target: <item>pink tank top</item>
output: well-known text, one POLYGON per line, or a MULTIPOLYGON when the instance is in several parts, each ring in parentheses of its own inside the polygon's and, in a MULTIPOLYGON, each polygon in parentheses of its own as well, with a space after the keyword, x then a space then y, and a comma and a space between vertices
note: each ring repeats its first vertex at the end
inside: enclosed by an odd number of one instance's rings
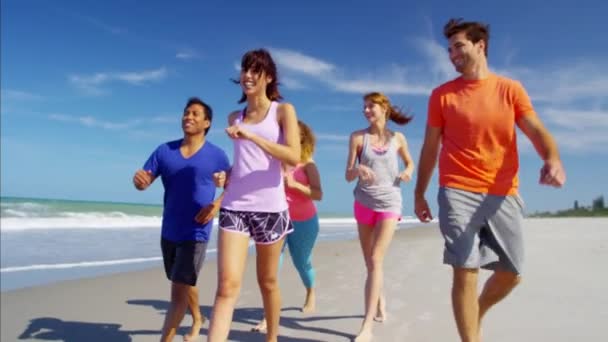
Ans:
MULTIPOLYGON (((284 212, 288 207, 285 194, 280 161, 265 152, 261 148, 251 141, 246 139, 233 139, 234 150, 233 159, 233 165, 221 207, 226 209, 238 211, 267 212, 284 212)), ((283 143, 284 139, 277 118, 277 111, 278 103, 273 101, 270 106, 266 117, 260 122, 256 124, 243 123, 243 118, 245 114, 245 109, 241 112, 238 118, 234 121, 234 125, 240 125, 244 129, 272 142, 283 143)))
MULTIPOLYGON (((297 221, 305 221, 314 217, 317 211, 314 203, 312 199, 295 189, 287 188, 286 186, 285 191, 289 208, 289 213, 292 220, 297 221)), ((298 182, 308 186, 310 184, 308 177, 302 164, 298 164, 297 166, 289 171, 288 172, 292 174, 294 179, 298 182)))

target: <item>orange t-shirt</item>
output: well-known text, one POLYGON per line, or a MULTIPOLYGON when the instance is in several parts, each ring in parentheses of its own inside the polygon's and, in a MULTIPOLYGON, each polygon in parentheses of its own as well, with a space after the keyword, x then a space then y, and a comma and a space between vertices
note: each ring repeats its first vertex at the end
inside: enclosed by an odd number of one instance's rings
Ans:
POLYGON ((519 161, 518 157, 515 125, 517 120, 524 115, 536 115, 528 95, 523 87, 519 82, 493 74, 483 80, 465 80, 459 77, 434 89, 429 100, 428 117, 427 125, 442 128, 442 144, 439 160, 439 181, 441 186, 451 187, 473 192, 497 195, 509 195, 517 193, 519 161))

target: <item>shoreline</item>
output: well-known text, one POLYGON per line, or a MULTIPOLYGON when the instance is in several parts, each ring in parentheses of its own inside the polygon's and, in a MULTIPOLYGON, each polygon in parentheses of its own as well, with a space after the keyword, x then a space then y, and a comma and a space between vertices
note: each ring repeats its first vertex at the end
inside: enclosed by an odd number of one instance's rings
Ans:
MULTIPOLYGON (((47 285, 69 279, 82 279, 112 274, 162 267, 162 259, 158 242, 160 238, 160 228, 117 228, 100 230, 75 229, 57 230, 53 237, 49 237, 45 230, 2 232, 3 244, 3 264, 0 273, 2 277, 0 284, 0 293, 16 289, 47 285), (82 246, 76 253, 72 250, 60 261, 53 261, 61 258, 45 258, 44 254, 27 243, 30 239, 38 239, 43 246, 63 243, 63 239, 69 239, 74 246, 82 246), (111 244, 109 249, 91 245, 89 240, 104 241, 111 244), (134 247, 122 241, 137 241, 136 252, 127 252, 134 247), (18 262, 10 261, 21 255, 30 255, 29 262, 23 257, 18 262), (24 245, 28 250, 18 248, 20 243, 24 245), (116 253, 112 254, 112 248, 116 248, 116 253)), ((357 238, 354 218, 345 218, 333 219, 321 219, 321 230, 318 241, 330 241, 357 238)), ((207 253, 207 260, 213 260, 216 254, 217 226, 214 225, 207 253)), ((411 218, 401 223, 397 229, 408 229, 416 225, 411 218)))
MULTIPOLYGON (((608 275, 598 271, 608 257, 608 219, 561 219, 529 219, 525 221, 526 260, 522 284, 504 301, 488 313, 484 326, 484 334, 489 341, 603 341, 608 335, 603 323, 608 319, 608 309, 602 304, 608 302, 608 275)), ((169 298, 169 286, 161 267, 152 269, 63 282, 45 286, 1 292, 1 341, 29 340, 104 341, 157 341, 169 298)), ((435 223, 397 231, 385 259, 385 287, 388 303, 388 320, 374 326, 375 341, 453 341, 458 339, 450 304, 451 270, 442 263, 443 241, 435 223)), ((286 259, 280 272, 283 305, 279 340, 299 342, 324 341, 349 341, 359 329, 363 313, 363 291, 365 268, 357 239, 341 241, 322 241, 316 246, 313 263, 317 270, 317 313, 306 315, 298 311, 304 299, 304 289, 290 261, 286 259)), ((249 256, 229 341, 263 341, 263 335, 249 331, 262 315, 261 300, 255 276, 255 259, 249 256)), ((205 262, 198 285, 202 312, 209 316, 216 284, 216 262, 205 262)), ((187 314, 178 333, 185 333, 192 319, 187 314)), ((206 322, 200 332, 205 335, 209 326, 206 322)), ((488 272, 481 272, 479 278, 487 278, 488 272)))

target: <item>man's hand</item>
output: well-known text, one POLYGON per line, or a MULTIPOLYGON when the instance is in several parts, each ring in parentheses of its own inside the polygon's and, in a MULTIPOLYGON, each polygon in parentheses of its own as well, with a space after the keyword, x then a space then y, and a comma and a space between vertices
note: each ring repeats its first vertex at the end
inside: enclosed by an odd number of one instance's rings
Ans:
POLYGON ((429 222, 433 219, 430 209, 426 200, 423 196, 415 196, 415 213, 419 220, 424 223, 429 222))
POLYGON ((133 183, 135 187, 139 190, 144 190, 151 185, 151 184, 154 179, 150 170, 144 171, 146 170, 138 170, 135 174, 133 178, 133 183))
POLYGON ((215 216, 219 210, 221 201, 217 200, 201 208, 195 218, 195 221, 199 223, 200 224, 205 224, 212 220, 215 216))
POLYGON ((213 174, 213 179, 215 186, 221 188, 225 188, 226 184, 226 173, 225 171, 221 171, 213 174))
POLYGON ((544 164, 540 171, 540 176, 539 183, 545 185, 556 187, 562 187, 566 180, 566 176, 565 171, 562 164, 560 160, 547 160, 544 164))

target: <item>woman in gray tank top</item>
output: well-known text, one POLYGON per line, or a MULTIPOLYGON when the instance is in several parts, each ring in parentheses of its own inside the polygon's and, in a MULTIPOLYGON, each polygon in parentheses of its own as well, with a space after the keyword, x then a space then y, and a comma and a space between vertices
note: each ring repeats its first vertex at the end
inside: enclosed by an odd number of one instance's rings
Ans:
POLYGON ((413 118, 392 105, 387 97, 381 93, 374 92, 364 95, 364 114, 369 124, 368 128, 353 132, 351 136, 345 177, 348 182, 358 179, 354 192, 354 213, 358 226, 359 237, 367 270, 364 301, 365 305, 365 316, 355 341, 371 341, 373 320, 383 322, 386 317, 386 300, 383 294, 383 262, 386 251, 392 239, 397 223, 401 216, 402 200, 400 185, 402 181, 407 182, 411 179, 414 168, 414 164, 408 149, 407 141, 402 133, 393 131, 387 128, 388 119, 403 126, 413 118), (400 172, 399 159, 404 163, 405 169, 400 172))

